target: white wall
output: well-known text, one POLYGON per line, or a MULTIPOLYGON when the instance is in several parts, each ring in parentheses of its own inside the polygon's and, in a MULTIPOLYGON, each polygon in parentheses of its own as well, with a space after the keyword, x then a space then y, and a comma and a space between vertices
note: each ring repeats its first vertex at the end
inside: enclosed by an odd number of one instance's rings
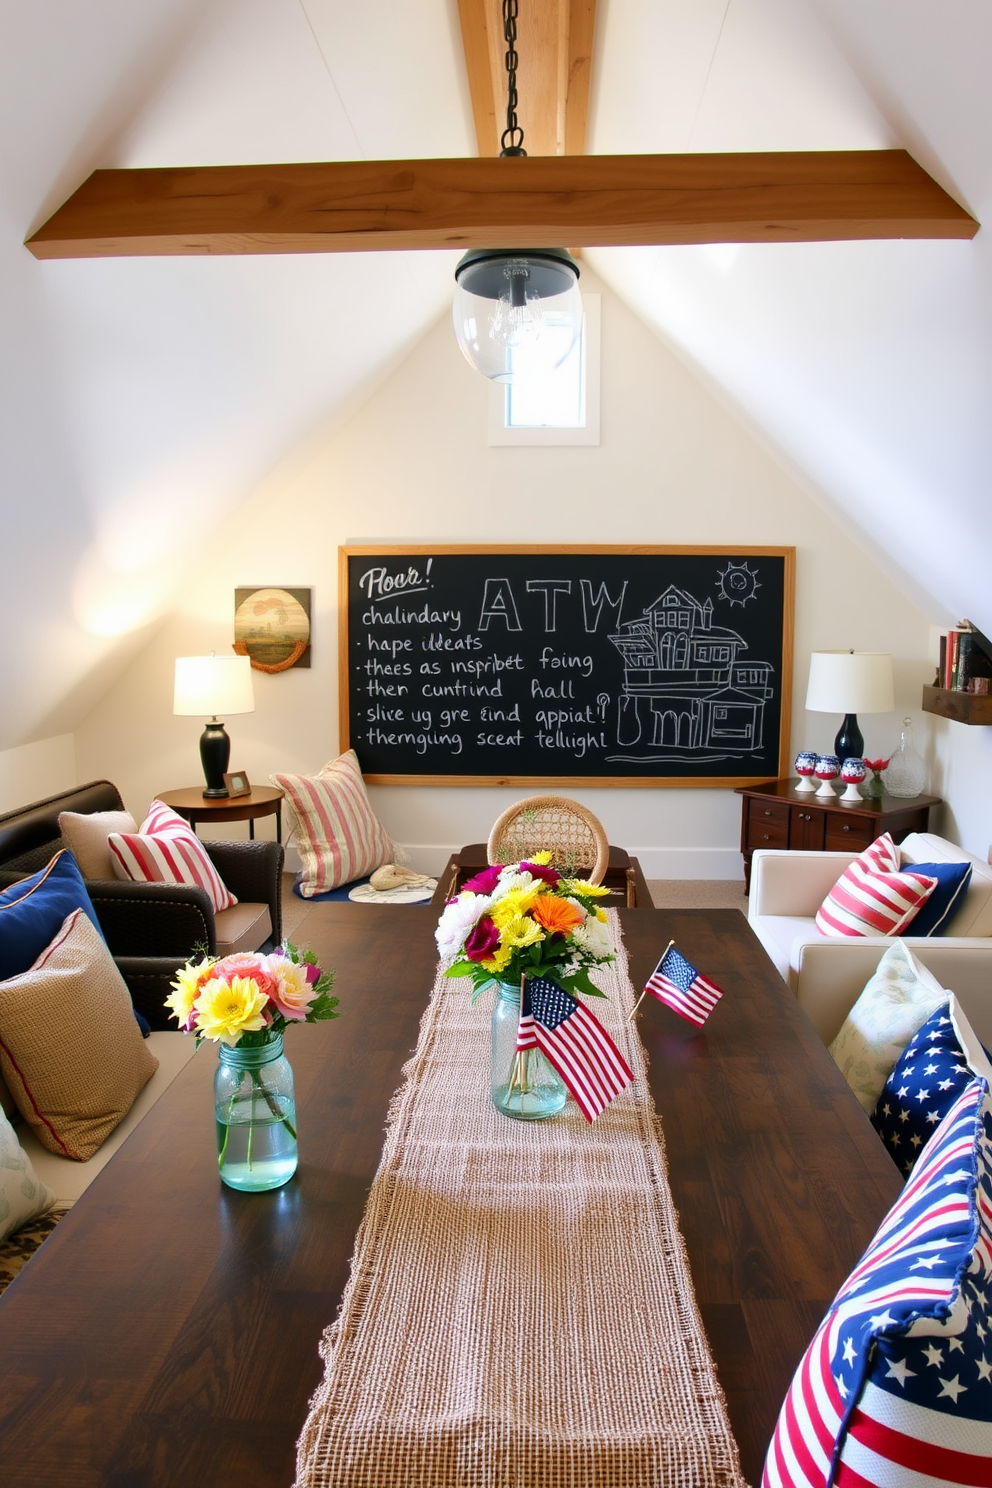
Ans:
MULTIPOLYGON (((336 549, 354 541, 789 544, 797 547, 796 663, 792 747, 830 745, 839 720, 802 710, 809 650, 849 646, 892 651, 896 664, 898 709, 919 711, 919 684, 928 677, 929 622, 726 407, 586 269, 583 284, 603 292, 602 444, 595 448, 490 448, 486 442, 486 384, 460 359, 446 315, 356 414, 284 462, 230 521, 192 556, 181 604, 76 732, 79 777, 105 774, 118 783, 130 809, 140 815, 153 792, 198 780, 197 721, 170 715, 173 657, 231 646, 234 586, 268 583, 314 587, 313 667, 269 677, 255 672, 257 712, 229 721, 233 764, 261 783, 272 770, 312 772, 337 752, 336 549)), ((602 818, 611 840, 638 854, 650 876, 739 877, 739 801, 729 790, 597 788, 573 790, 602 818)), ((436 870, 453 847, 484 839, 497 812, 530 789, 377 787, 370 794, 389 831, 411 849, 413 865, 436 870)), ((869 751, 889 752, 898 739, 898 716, 861 719, 869 751)))
POLYGON ((7 812, 77 785, 74 735, 62 734, 26 745, 0 751, 0 813, 7 812))

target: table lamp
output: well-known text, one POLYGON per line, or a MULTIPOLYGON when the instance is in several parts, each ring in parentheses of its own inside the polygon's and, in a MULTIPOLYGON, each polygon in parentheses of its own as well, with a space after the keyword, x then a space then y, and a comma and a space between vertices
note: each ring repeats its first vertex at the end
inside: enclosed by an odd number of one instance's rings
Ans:
POLYGON ((846 758, 863 756, 864 740, 857 722, 857 714, 891 712, 894 708, 894 700, 891 657, 889 653, 850 651, 817 651, 811 654, 806 706, 807 711, 842 713, 844 717, 834 745, 834 752, 842 764, 846 758))
POLYGON ((200 739, 200 756, 206 783, 203 798, 221 798, 229 795, 223 777, 228 768, 230 753, 230 740, 223 723, 218 721, 218 715, 242 714, 255 710, 250 660, 247 656, 211 656, 180 657, 176 659, 173 714, 181 716, 210 716, 200 739))

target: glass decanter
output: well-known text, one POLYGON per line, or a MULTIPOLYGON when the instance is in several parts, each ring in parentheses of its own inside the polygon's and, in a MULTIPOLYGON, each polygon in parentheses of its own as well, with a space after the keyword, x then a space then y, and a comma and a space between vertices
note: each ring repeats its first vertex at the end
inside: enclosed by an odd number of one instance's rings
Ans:
POLYGON ((885 787, 889 795, 899 798, 914 798, 924 791, 927 781, 927 766, 915 747, 913 740, 912 720, 908 716, 903 719, 903 725, 899 747, 893 754, 884 773, 885 787))

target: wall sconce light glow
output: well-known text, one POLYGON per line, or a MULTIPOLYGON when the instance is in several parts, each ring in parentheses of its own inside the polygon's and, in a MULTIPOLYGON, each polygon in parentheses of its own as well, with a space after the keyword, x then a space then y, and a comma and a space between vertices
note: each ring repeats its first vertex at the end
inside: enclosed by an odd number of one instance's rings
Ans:
POLYGON ((170 594, 179 577, 180 563, 178 558, 155 562, 134 570, 122 571, 108 564, 96 549, 90 548, 81 559, 73 585, 73 609, 79 625, 87 634, 108 638, 123 635, 142 628, 164 612, 170 594))

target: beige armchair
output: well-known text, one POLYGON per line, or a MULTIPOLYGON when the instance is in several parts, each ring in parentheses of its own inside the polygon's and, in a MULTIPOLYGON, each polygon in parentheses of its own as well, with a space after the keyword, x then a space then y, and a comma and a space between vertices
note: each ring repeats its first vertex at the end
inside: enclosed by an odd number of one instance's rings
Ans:
MULTIPOLYGON (((823 853, 762 849, 753 854, 748 920, 785 981, 789 984, 825 1043, 831 1041, 892 940, 888 938, 822 937, 814 926, 817 909, 847 865, 858 855, 851 852, 823 853)), ((986 1044, 992 1043, 992 870, 987 863, 935 834, 923 833, 909 835, 899 846, 903 863, 970 860, 973 874, 964 902, 952 921, 949 934, 939 937, 900 937, 944 985, 958 995, 977 1032, 986 1044)))

